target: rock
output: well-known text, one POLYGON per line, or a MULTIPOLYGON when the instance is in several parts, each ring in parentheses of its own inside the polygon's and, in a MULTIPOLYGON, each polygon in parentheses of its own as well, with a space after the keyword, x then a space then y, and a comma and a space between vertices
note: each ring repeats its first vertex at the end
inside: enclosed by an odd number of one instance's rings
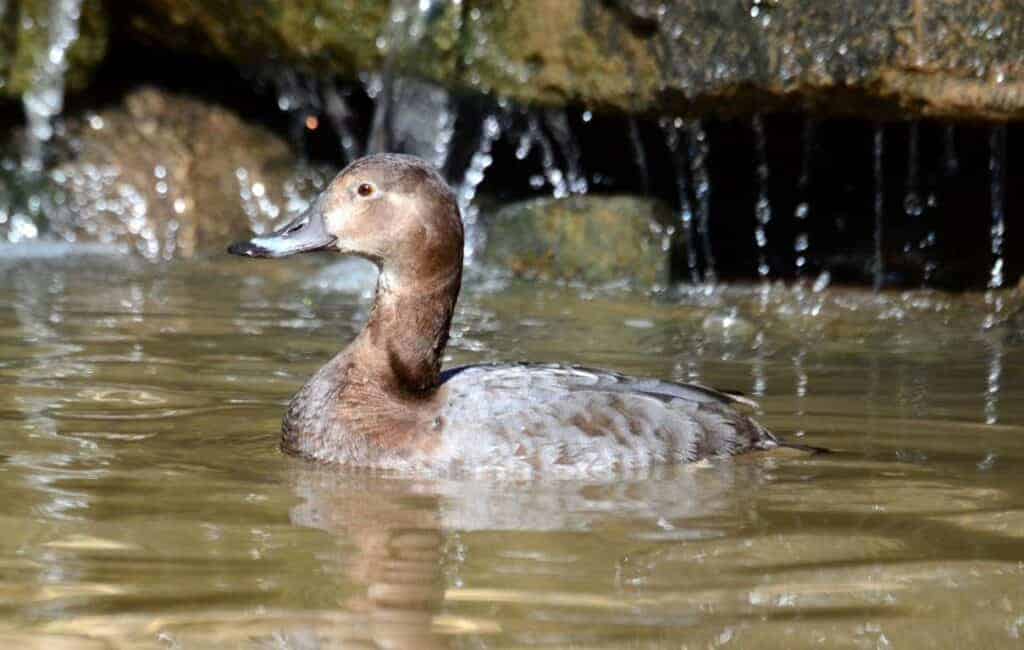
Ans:
MULTIPOLYGON (((48 56, 50 0, 9 0, 0 4, 0 98, 17 99, 30 87, 43 57, 48 56)), ((87 85, 95 68, 103 58, 107 48, 109 27, 105 3, 87 1, 82 3, 78 37, 67 53, 68 67, 65 79, 67 89, 72 91, 81 90, 87 85)))
POLYGON ((225 59, 241 66, 260 66, 271 62, 309 68, 324 76, 340 74, 351 77, 360 71, 380 68, 385 55, 376 43, 378 36, 382 36, 390 14, 389 3, 371 0, 143 0, 133 4, 127 21, 136 36, 146 42, 225 59))
POLYGON ((50 178, 56 187, 48 213, 51 230, 66 240, 96 240, 132 247, 151 258, 193 255, 200 250, 221 250, 233 237, 266 230, 288 217, 289 207, 295 212, 330 178, 324 171, 303 169, 286 143, 263 128, 246 123, 227 109, 145 87, 128 95, 122 105, 95 113, 68 118, 69 150, 60 155, 64 159, 51 170, 50 178))
POLYGON ((604 283, 627 279, 645 287, 669 281, 673 268, 673 249, 678 250, 678 242, 673 241, 670 210, 659 202, 638 197, 589 195, 562 199, 542 198, 509 205, 499 210, 487 224, 488 235, 483 257, 484 261, 512 271, 516 275, 534 278, 583 281, 589 283, 604 283))
POLYGON ((980 0, 884 0, 867 3, 840 3, 811 0, 528 0, 436 2, 423 14, 416 0, 394 0, 391 4, 369 0, 216 0, 144 0, 119 7, 118 21, 128 21, 136 37, 164 46, 202 51, 245 67, 289 64, 325 78, 385 68, 434 80, 449 88, 472 89, 539 105, 582 104, 597 110, 655 114, 738 114, 782 108, 809 108, 826 112, 886 117, 910 115, 970 119, 1006 120, 1024 117, 1024 6, 1014 3, 991 3, 980 0))

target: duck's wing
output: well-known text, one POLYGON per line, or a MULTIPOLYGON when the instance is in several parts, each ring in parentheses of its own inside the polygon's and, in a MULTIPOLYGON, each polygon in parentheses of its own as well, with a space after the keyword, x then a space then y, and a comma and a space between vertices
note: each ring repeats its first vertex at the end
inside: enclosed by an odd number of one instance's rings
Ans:
POLYGON ((573 366, 534 364, 473 365, 448 371, 442 377, 445 402, 441 415, 444 441, 452 455, 479 449, 491 458, 510 456, 528 459, 532 465, 646 465, 663 462, 682 462, 773 446, 776 440, 762 425, 734 409, 733 405, 755 405, 749 400, 701 386, 634 377, 612 372, 573 366))
POLYGON ((719 390, 697 383, 681 383, 649 378, 638 378, 612 371, 581 366, 557 364, 527 363, 501 363, 497 364, 481 364, 458 367, 444 371, 440 380, 444 383, 465 372, 479 379, 502 379, 507 372, 520 377, 544 378, 550 381, 560 383, 570 390, 589 390, 610 392, 643 394, 662 399, 681 399, 700 404, 736 405, 753 410, 759 410, 759 405, 756 401, 736 392, 719 390), (523 371, 530 375, 520 375, 523 371))

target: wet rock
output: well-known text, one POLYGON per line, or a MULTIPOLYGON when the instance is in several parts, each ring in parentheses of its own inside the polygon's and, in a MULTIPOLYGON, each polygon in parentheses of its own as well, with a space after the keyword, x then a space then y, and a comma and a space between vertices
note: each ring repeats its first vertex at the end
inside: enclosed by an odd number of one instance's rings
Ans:
POLYGON ((1024 117, 1024 8, 1016 4, 961 0, 883 0, 867 3, 823 3, 816 0, 530 0, 433 2, 422 12, 417 1, 307 0, 303 2, 224 0, 214 2, 146 0, 120 9, 137 37, 164 46, 201 51, 243 66, 294 65, 321 76, 345 76, 386 67, 438 81, 449 88, 468 88, 542 105, 582 104, 600 110, 669 114, 747 113, 758 110, 801 107, 831 112, 889 116, 903 114, 998 120, 1024 117))
POLYGON ((226 109, 186 97, 148 88, 130 93, 121 105, 99 112, 70 117, 67 139, 69 146, 49 175, 54 187, 49 228, 66 240, 95 240, 131 247, 151 258, 192 255, 204 249, 221 250, 230 239, 253 230, 263 232, 305 206, 305 201, 330 178, 317 170, 303 170, 286 143, 261 127, 248 124, 226 109))
POLYGON ((644 287, 666 282, 672 275, 674 250, 680 250, 671 226, 672 213, 662 204, 652 200, 629 196, 605 196, 592 195, 559 199, 543 198, 510 205, 499 210, 489 222, 484 260, 525 277, 562 280, 577 280, 596 284, 628 279, 644 287))
POLYGON ((242 66, 259 65, 272 61, 277 65, 286 64, 313 69, 323 76, 339 74, 351 77, 360 71, 378 68, 383 64, 384 54, 375 41, 384 36, 390 11, 389 3, 375 0, 328 0, 295 2, 288 0, 213 0, 145 0, 134 4, 129 21, 130 27, 137 37, 147 42, 225 59, 242 66))
MULTIPOLYGON (((9 0, 0 4, 0 98, 17 99, 30 87, 43 57, 48 56, 50 19, 49 15, 50 7, 53 3, 49 0, 9 0)), ((93 71, 105 54, 107 48, 109 25, 104 2, 82 2, 79 36, 67 53, 68 67, 65 86, 72 91, 83 89, 90 79, 93 71)))

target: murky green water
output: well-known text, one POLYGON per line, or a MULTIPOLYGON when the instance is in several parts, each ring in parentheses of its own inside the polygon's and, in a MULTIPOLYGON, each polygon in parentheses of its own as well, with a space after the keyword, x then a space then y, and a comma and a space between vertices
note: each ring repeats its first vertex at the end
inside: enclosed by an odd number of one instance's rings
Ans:
POLYGON ((0 591, 0 639, 5 647, 322 648, 647 647, 1020 647, 1024 633, 1024 322, 982 328, 993 306, 980 297, 953 298, 927 293, 879 298, 857 291, 798 296, 790 290, 649 298, 629 294, 471 281, 458 316, 451 363, 522 358, 576 362, 745 390, 762 396, 765 422, 784 435, 837 450, 830 456, 775 454, 676 468, 614 481, 411 480, 319 467, 280 455, 275 447, 282 406, 301 382, 355 332, 369 305, 365 295, 317 290, 322 258, 270 263, 222 260, 158 267, 109 258, 13 259, 8 249, 0 266, 0 591))

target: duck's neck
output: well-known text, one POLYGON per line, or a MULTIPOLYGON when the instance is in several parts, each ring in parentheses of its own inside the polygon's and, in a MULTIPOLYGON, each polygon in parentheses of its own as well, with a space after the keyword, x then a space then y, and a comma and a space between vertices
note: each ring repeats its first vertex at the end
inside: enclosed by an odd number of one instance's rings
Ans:
POLYGON ((374 302, 367 324, 349 349, 354 370, 365 380, 377 383, 386 390, 402 396, 426 395, 438 386, 443 352, 448 340, 451 321, 461 284, 461 263, 451 268, 432 274, 414 270, 400 271, 383 266, 378 278, 374 302))

